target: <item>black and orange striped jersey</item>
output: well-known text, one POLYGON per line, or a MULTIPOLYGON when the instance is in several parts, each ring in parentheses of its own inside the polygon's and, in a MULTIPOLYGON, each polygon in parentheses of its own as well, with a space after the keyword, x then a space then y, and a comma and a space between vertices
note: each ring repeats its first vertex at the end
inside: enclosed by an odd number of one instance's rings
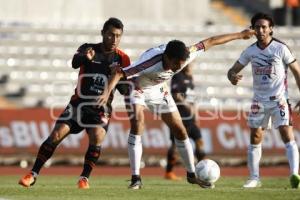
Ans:
MULTIPOLYGON (((103 43, 93 44, 89 44, 87 43, 80 46, 77 51, 73 58, 72 63, 72 68, 80 68, 79 73, 77 86, 75 90, 75 94, 71 98, 71 102, 70 102, 73 106, 77 106, 83 102, 87 102, 91 105, 95 102, 97 97, 101 94, 106 86, 108 80, 111 75, 111 70, 112 70, 110 66, 114 63, 118 63, 121 67, 125 67, 130 65, 130 60, 127 54, 121 50, 117 49, 113 52, 109 53, 105 53, 101 47, 103 43), (86 51, 91 48, 95 51, 95 55, 91 61, 86 56, 86 51)), ((114 92, 112 92, 107 103, 107 107, 109 112, 112 110, 111 105, 113 98, 114 92)), ((120 85, 118 85, 117 88, 121 94, 124 94, 124 88, 120 85)))

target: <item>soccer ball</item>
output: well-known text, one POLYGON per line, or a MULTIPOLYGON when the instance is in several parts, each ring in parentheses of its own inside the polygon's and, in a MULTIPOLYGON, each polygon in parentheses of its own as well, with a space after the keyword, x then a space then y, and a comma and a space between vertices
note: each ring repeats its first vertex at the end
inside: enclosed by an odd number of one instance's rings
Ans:
POLYGON ((214 183, 219 179, 220 175, 220 168, 218 164, 214 161, 209 159, 204 159, 197 163, 196 168, 195 166, 195 171, 197 178, 204 182, 211 183, 213 184, 214 183))

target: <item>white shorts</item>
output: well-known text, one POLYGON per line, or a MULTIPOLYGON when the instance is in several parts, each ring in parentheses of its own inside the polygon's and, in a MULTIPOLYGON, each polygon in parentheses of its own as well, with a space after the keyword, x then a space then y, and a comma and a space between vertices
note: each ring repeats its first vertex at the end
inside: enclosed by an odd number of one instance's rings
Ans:
POLYGON ((161 113, 168 113, 178 111, 176 104, 173 98, 170 93, 168 86, 164 83, 143 89, 136 89, 131 92, 130 99, 130 104, 137 104, 146 106, 154 113, 160 114, 161 113))
POLYGON ((283 98, 277 101, 270 101, 260 102, 256 100, 253 100, 249 114, 248 119, 248 124, 250 128, 264 128, 268 129, 271 128, 271 123, 276 130, 279 126, 286 125, 292 125, 291 112, 291 105, 289 104, 287 99, 283 98))

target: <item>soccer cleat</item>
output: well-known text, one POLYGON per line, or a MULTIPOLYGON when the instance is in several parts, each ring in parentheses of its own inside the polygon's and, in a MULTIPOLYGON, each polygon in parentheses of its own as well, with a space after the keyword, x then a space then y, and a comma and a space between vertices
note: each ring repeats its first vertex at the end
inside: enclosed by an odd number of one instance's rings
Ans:
POLYGON ((177 176, 174 172, 166 172, 165 175, 165 179, 176 181, 178 181, 182 180, 182 178, 177 176))
POLYGON ((298 174, 294 174, 290 176, 290 183, 292 188, 299 188, 300 178, 300 176, 298 174))
POLYGON ((250 179, 248 180, 247 180, 245 184, 244 183, 243 188, 257 188, 262 186, 261 181, 257 179, 250 179))
POLYGON ((202 188, 208 189, 212 189, 216 187, 215 186, 214 184, 202 181, 196 177, 195 173, 189 173, 188 171, 187 176, 187 182, 191 184, 196 184, 200 186, 202 188))
POLYGON ((36 181, 36 177, 33 176, 32 172, 30 172, 30 173, 26 175, 22 178, 20 179, 18 183, 23 186, 25 187, 29 187, 34 185, 36 181))
POLYGON ((80 177, 80 179, 79 179, 77 184, 79 189, 89 189, 89 187, 88 178, 84 177, 80 177))
POLYGON ((142 188, 142 184, 141 177, 138 175, 132 175, 131 182, 131 183, 128 187, 128 189, 134 189, 132 190, 140 189, 142 188))

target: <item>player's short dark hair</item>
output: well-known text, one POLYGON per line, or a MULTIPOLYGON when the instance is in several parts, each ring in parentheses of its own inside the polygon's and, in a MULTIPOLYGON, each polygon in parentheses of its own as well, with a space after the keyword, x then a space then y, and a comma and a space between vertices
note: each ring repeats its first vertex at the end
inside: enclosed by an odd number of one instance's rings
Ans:
POLYGON ((123 28, 124 26, 121 20, 117 18, 112 17, 110 18, 104 23, 102 31, 105 32, 109 29, 109 26, 112 26, 118 29, 121 29, 123 32, 123 28))
POLYGON ((273 18, 269 15, 265 13, 256 13, 251 19, 251 27, 254 28, 255 24, 258 20, 263 19, 269 21, 269 25, 272 27, 274 27, 274 22, 273 18))
POLYGON ((181 60, 187 60, 189 56, 189 52, 186 46, 182 41, 177 40, 173 40, 168 43, 164 52, 169 58, 175 58, 181 60))

